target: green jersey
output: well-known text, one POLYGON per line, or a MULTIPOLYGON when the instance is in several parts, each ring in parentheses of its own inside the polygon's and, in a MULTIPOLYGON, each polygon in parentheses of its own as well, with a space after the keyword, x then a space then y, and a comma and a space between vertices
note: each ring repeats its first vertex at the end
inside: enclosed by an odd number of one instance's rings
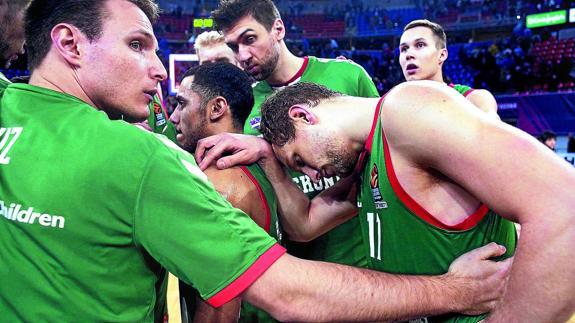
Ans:
POLYGON ((147 322, 162 320, 165 301, 163 290, 167 269, 185 282, 194 286, 211 305, 218 306, 238 295, 286 251, 280 246, 245 214, 235 209, 217 193, 197 166, 193 157, 162 136, 148 132, 121 121, 110 121, 106 114, 69 95, 30 85, 15 84, 9 86, 0 100, 0 229, 0 310, 3 320, 28 322, 43 321, 68 322, 72 321, 147 322))
MULTIPOLYGON (((265 209, 266 217, 264 225, 264 230, 281 244, 282 238, 282 233, 277 214, 277 200, 272 186, 262 169, 256 163, 248 166, 240 166, 241 169, 255 186, 259 194, 261 202, 265 209)), ((264 311, 259 309, 244 301, 242 305, 240 317, 240 322, 250 323, 255 322, 278 322, 264 311)), ((180 284, 180 292, 181 298, 185 303, 185 317, 191 318, 187 321, 191 321, 196 310, 196 299, 197 291, 191 286, 184 284, 180 284)))
POLYGON ((457 91, 465 97, 466 97, 474 91, 474 89, 468 86, 459 84, 454 84, 452 83, 448 85, 457 91))
MULTIPOLYGON (((262 169, 256 163, 248 166, 241 166, 241 168, 248 177, 255 185, 260 195, 263 204, 266 210, 266 219, 264 228, 268 234, 276 239, 281 245, 282 241, 282 232, 277 213, 277 199, 272 186, 262 169)), ((239 322, 248 323, 252 323, 257 322, 261 323, 268 322, 278 322, 266 312, 246 302, 242 302, 239 322)))
POLYGON ((150 114, 148 118, 148 123, 153 132, 164 135, 173 142, 177 144, 176 135, 176 131, 175 127, 169 120, 168 114, 164 108, 161 100, 159 96, 155 95, 152 102, 149 104, 150 114))
MULTIPOLYGON (((359 217, 361 221, 364 240, 367 244, 365 250, 369 257, 369 267, 375 270, 393 273, 427 275, 436 275, 446 273, 452 261, 462 254, 491 242, 496 242, 507 247, 504 257, 509 257, 513 254, 516 244, 516 231, 513 223, 500 217, 483 204, 463 222, 456 225, 447 225, 441 222, 415 201, 403 188, 399 182, 394 171, 384 132, 381 125, 379 110, 382 104, 378 104, 375 120, 366 144, 366 155, 362 156, 361 187, 358 195, 359 217)), ((451 314, 438 317, 427 318, 427 322, 478 322, 483 316, 473 317, 456 314, 451 314)))
MULTIPOLYGON (((304 63, 298 73, 289 81, 285 84, 274 86, 264 81, 257 82, 254 86, 254 95, 255 103, 244 127, 244 134, 260 135, 259 127, 261 118, 260 106, 267 97, 280 88, 299 82, 311 82, 323 85, 331 89, 351 96, 368 97, 378 97, 378 92, 367 72, 359 65, 346 60, 332 59, 323 59, 310 56, 304 58, 304 63)), ((367 261, 361 251, 362 239, 358 219, 354 218, 334 229, 308 244, 291 244, 288 248, 290 252, 304 258, 319 260, 357 266, 367 266, 367 261)), ((335 184, 340 177, 323 178, 317 183, 313 183, 307 175, 297 172, 290 172, 293 180, 307 196, 311 199, 325 189, 335 184)))

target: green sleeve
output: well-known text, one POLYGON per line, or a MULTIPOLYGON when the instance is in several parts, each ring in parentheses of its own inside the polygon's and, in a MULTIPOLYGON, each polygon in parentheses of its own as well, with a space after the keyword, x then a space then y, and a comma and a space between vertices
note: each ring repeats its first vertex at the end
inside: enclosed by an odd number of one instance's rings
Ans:
POLYGON ((372 80, 372 79, 362 66, 358 76, 358 96, 363 97, 373 97, 375 98, 380 96, 375 85, 372 80))
MULTIPOLYGON (((264 272, 278 257, 276 241, 253 222, 247 215, 231 206, 214 188, 196 165, 193 157, 183 151, 165 147, 161 147, 148 162, 145 175, 142 179, 136 204, 134 224, 134 238, 137 244, 141 246, 163 266, 178 277, 198 290, 203 298, 210 299, 231 285, 237 287, 235 281, 241 278, 245 280, 244 273, 262 265, 258 257, 266 258, 275 247, 275 258, 265 264, 264 272)), ((235 297, 257 278, 259 274, 244 287, 239 289, 231 298, 235 297)))

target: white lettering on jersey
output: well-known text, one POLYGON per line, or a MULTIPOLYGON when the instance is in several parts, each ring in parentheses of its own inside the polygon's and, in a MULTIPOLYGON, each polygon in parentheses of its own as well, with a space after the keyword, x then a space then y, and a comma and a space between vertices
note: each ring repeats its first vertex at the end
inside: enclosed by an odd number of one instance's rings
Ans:
POLYGON ((10 157, 6 156, 24 129, 21 127, 15 127, 13 128, 0 128, 0 164, 8 164, 10 161, 10 157))
POLYGON ((9 220, 17 222, 29 224, 33 224, 36 222, 42 226, 47 227, 58 228, 63 229, 65 225, 65 218, 62 216, 52 215, 45 213, 38 212, 34 212, 34 207, 28 207, 27 209, 20 204, 10 203, 8 208, 4 201, 0 200, 0 215, 9 220))
POLYGON ((306 175, 302 175, 294 178, 293 176, 292 181, 298 185, 303 192, 307 194, 307 193, 317 191, 322 191, 334 185, 340 178, 339 176, 330 177, 326 178, 321 178, 317 183, 313 183, 310 177, 306 175))

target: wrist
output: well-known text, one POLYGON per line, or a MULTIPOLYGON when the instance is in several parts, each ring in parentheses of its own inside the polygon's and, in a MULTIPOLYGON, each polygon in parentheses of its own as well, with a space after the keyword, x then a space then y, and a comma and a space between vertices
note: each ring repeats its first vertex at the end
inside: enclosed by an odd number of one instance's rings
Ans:
POLYGON ((462 313, 468 308, 468 304, 465 289, 465 282, 461 282, 456 275, 450 274, 449 272, 438 277, 442 292, 437 296, 440 297, 439 302, 446 311, 447 312, 451 312, 462 313))

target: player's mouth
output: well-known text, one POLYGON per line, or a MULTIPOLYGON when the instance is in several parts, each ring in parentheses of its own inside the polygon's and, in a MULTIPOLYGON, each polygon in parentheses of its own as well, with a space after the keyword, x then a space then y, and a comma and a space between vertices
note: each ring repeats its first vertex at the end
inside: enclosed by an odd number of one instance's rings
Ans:
POLYGON ((152 102, 154 97, 157 93, 157 90, 155 89, 152 90, 144 91, 144 95, 148 101, 148 103, 152 102))
POLYGON ((245 71, 249 74, 252 75, 257 73, 258 71, 258 65, 249 65, 245 67, 245 71))
POLYGON ((184 139, 184 134, 183 136, 182 132, 179 126, 179 125, 180 124, 176 125, 175 130, 176 128, 176 140, 180 143, 182 143, 184 139))
POLYGON ((406 71, 408 75, 414 75, 417 71, 419 67, 417 65, 413 64, 408 64, 406 67, 406 71))

